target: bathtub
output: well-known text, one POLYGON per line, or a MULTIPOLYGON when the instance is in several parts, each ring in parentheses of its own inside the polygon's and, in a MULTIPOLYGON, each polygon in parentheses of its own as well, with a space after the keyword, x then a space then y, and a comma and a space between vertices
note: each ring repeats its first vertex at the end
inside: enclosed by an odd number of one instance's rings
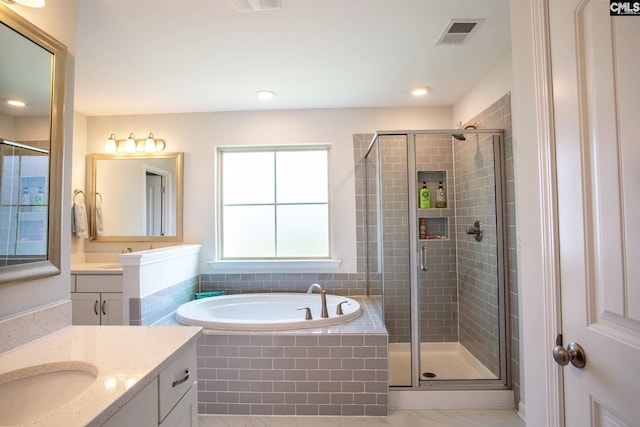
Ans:
POLYGON ((360 303, 350 298, 326 294, 329 318, 321 318, 321 294, 291 293, 258 293, 249 294, 225 295, 195 300, 181 305, 176 311, 176 320, 182 324, 200 326, 211 329, 234 330, 281 330, 315 328, 348 322, 358 317, 361 312, 360 303), (305 320, 306 310, 297 310, 302 307, 310 307, 313 319, 305 320), (343 301, 347 302, 342 305, 343 315, 336 315, 337 305, 343 301))

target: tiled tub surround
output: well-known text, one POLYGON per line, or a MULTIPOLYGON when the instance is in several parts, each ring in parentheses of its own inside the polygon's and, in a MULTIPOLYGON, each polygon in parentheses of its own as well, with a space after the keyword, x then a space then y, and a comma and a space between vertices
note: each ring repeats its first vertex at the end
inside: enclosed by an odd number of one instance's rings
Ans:
POLYGON ((264 332, 241 332, 206 330, 198 342, 197 350, 198 360, 199 414, 272 415, 286 415, 387 416, 388 386, 388 342, 386 330, 380 319, 380 300, 372 298, 356 298, 364 311, 360 317, 349 323, 337 325, 327 328, 264 332))

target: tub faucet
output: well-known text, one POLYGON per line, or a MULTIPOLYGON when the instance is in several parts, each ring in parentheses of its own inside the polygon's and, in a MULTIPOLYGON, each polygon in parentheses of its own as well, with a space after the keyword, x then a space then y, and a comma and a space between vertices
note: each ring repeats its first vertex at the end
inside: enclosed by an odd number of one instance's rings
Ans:
POLYGON ((125 247, 122 251, 121 253, 124 254, 131 253, 132 251, 133 250, 129 247, 125 247))
POLYGON ((328 313, 326 297, 326 291, 322 289, 322 288, 319 284, 315 283, 308 288, 307 293, 307 294, 311 294, 316 289, 320 291, 321 295, 322 306, 321 311, 321 318, 327 318, 329 317, 328 313))

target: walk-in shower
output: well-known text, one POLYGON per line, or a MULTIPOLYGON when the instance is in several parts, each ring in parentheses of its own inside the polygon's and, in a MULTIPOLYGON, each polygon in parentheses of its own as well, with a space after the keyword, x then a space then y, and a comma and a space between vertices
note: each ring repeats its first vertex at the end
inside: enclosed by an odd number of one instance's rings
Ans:
POLYGON ((459 386, 481 385, 491 389, 509 387, 508 369, 507 320, 503 195, 504 131, 489 129, 453 129, 445 130, 379 132, 373 137, 365 158, 366 188, 367 279, 370 293, 382 295, 384 319, 389 335, 389 386, 394 387, 426 388, 431 387, 455 388, 459 386), (430 204, 418 197, 423 186, 430 191, 430 204), (445 203, 437 193, 444 193, 445 203))

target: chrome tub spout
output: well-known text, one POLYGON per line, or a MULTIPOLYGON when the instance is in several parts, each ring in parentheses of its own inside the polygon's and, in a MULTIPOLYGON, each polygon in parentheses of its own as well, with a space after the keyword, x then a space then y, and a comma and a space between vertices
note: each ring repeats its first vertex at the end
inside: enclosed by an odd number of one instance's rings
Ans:
POLYGON ((315 283, 308 288, 307 293, 307 294, 311 294, 315 290, 319 290, 321 294, 322 307, 321 310, 321 318, 327 318, 329 317, 328 313, 326 297, 326 291, 322 289, 322 288, 319 284, 315 283))
POLYGON ((318 290, 321 292, 323 291, 322 287, 319 284, 315 283, 311 285, 310 286, 306 293, 309 294, 313 293, 314 290, 318 290))

